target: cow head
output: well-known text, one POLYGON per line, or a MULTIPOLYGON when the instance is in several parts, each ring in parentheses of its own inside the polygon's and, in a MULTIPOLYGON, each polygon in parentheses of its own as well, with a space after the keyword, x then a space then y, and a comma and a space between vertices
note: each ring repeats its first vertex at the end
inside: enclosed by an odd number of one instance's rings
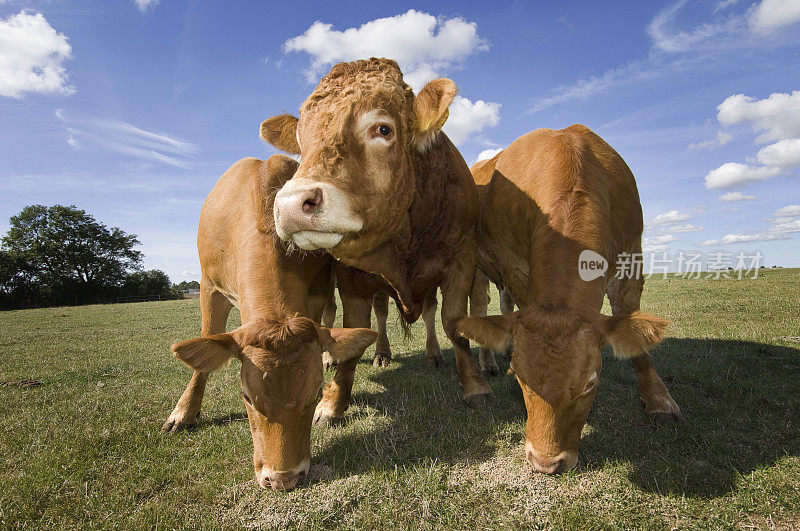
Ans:
POLYGON ((581 431, 590 411, 598 385, 601 368, 601 348, 610 343, 616 357, 630 357, 640 354, 660 342, 669 321, 636 311, 632 315, 608 317, 597 312, 587 315, 568 308, 533 306, 504 316, 470 317, 463 319, 458 326, 460 334, 494 350, 504 350, 513 342, 514 347, 511 364, 523 393, 527 413, 526 436, 526 458, 537 471, 552 474, 569 470, 577 463, 581 431))
POLYGON ((284 321, 261 320, 244 326, 232 332, 193 339, 174 344, 171 349, 174 355, 194 369, 200 371, 212 371, 227 365, 233 357, 241 359, 241 387, 253 439, 255 475, 260 485, 278 490, 290 490, 304 479, 310 464, 310 433, 315 408, 322 395, 323 377, 321 354, 326 350, 339 362, 359 356, 377 339, 377 333, 369 329, 341 329, 321 327, 305 317, 297 317, 284 321))
POLYGON ((274 204, 275 225, 278 236, 304 249, 329 249, 336 258, 356 258, 376 248, 390 236, 403 232, 408 209, 415 192, 414 157, 428 149, 439 133, 448 116, 448 107, 457 92, 455 84, 449 79, 437 79, 428 83, 416 97, 404 80, 395 61, 373 58, 334 66, 303 104, 298 118, 288 115, 275 116, 261 123, 261 137, 283 151, 301 155, 300 165, 294 176, 277 193, 274 204))

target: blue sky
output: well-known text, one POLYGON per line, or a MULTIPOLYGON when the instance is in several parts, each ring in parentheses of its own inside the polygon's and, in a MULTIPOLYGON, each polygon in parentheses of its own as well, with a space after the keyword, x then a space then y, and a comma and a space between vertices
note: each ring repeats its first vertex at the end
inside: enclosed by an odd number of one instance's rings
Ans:
POLYGON ((285 111, 294 113, 321 75, 335 62, 372 55, 396 57, 414 88, 434 77, 449 76, 461 89, 445 128, 469 163, 531 130, 582 123, 596 131, 621 154, 636 175, 646 218, 645 249, 672 257, 681 252, 762 254, 766 265, 800 266, 800 0, 637 2, 518 2, 426 2, 423 6, 376 2, 283 2, 0 0, 0 234, 8 229, 8 218, 29 204, 76 204, 103 222, 140 236, 146 267, 164 269, 174 281, 200 279, 195 238, 201 203, 225 168, 243 156, 267 157, 275 151, 258 138, 258 126, 264 118, 285 111))

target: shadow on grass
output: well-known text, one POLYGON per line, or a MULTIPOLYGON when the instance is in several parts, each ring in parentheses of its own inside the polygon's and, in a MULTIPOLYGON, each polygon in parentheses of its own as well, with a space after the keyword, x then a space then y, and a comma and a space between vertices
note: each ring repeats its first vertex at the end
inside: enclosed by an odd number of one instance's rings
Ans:
POLYGON ((582 469, 602 468, 607 462, 630 462, 629 479, 645 491, 711 498, 729 494, 741 479, 752 471, 772 466, 783 456, 800 456, 800 349, 749 342, 708 339, 672 339, 667 340, 653 352, 654 363, 674 398, 682 408, 685 421, 662 424, 650 422, 639 403, 634 376, 629 362, 604 356, 603 382, 588 422, 591 432, 582 439, 581 452, 582 469))
POLYGON ((195 426, 197 428, 202 428, 208 426, 226 426, 232 423, 237 422, 245 421, 248 419, 246 411, 238 411, 236 412, 230 412, 226 414, 208 418, 201 416, 195 426))
MULTIPOLYGON (((501 438, 522 440, 522 432, 515 429, 509 434, 508 424, 524 419, 524 409, 520 401, 513 398, 506 376, 486 377, 496 397, 482 407, 473 409, 463 403, 455 372, 453 350, 447 349, 442 351, 447 364, 438 370, 429 367, 423 350, 410 355, 395 356, 389 368, 373 369, 369 364, 371 360, 362 360, 356 372, 356 380, 367 378, 383 389, 377 392, 355 391, 343 425, 332 429, 338 430, 313 460, 331 466, 341 477, 377 470, 388 470, 398 466, 414 466, 428 460, 446 463, 487 459, 493 455, 501 438), (373 426, 365 427, 376 410, 380 419, 373 426)), ((508 361, 497 359, 503 374, 508 367, 508 361)))
MULTIPOLYGON (((652 353, 657 369, 684 413, 686 421, 662 424, 651 423, 640 404, 634 374, 629 360, 616 360, 606 351, 600 389, 588 422, 591 431, 581 440, 579 473, 617 464, 630 467, 629 479, 645 491, 711 498, 726 495, 750 472, 775 465, 781 457, 800 455, 800 349, 748 342, 704 339, 668 339, 652 353)), ((448 463, 487 460, 501 444, 516 444, 523 440, 524 410, 513 378, 502 376, 487 379, 496 398, 483 408, 471 409, 461 402, 453 364, 452 349, 444 353, 449 365, 438 371, 428 368, 423 352, 393 358, 390 368, 373 370, 364 362, 359 365, 355 378, 368 378, 384 388, 377 393, 356 392, 352 400, 360 412, 349 412, 344 426, 339 427, 314 460, 332 467, 340 477, 398 466, 414 466, 426 460, 448 463), (362 411, 372 409, 384 414, 384 420, 376 426, 364 426, 370 416, 362 411)), ((509 362, 498 358, 503 374, 509 362)))

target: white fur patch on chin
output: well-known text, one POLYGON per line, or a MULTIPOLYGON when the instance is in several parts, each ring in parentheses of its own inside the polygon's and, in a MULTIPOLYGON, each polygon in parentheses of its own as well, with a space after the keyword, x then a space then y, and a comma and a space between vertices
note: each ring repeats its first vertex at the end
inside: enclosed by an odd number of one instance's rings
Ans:
POLYGON ((329 249, 337 245, 343 238, 345 234, 313 231, 301 231, 292 234, 291 238, 295 245, 305 250, 329 249))

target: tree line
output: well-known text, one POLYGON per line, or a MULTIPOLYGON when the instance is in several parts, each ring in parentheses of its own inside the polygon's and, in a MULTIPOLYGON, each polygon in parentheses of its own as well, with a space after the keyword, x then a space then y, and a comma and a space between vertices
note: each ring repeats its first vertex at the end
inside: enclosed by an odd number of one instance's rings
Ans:
POLYGON ((115 227, 109 228, 84 211, 73 206, 55 206, 31 205, 10 218, 10 228, 0 241, 0 309, 71 305, 165 298, 182 298, 181 289, 193 289, 195 284, 184 282, 174 287, 165 272, 158 270, 143 270, 143 254, 133 248, 141 243, 135 236, 115 227))

